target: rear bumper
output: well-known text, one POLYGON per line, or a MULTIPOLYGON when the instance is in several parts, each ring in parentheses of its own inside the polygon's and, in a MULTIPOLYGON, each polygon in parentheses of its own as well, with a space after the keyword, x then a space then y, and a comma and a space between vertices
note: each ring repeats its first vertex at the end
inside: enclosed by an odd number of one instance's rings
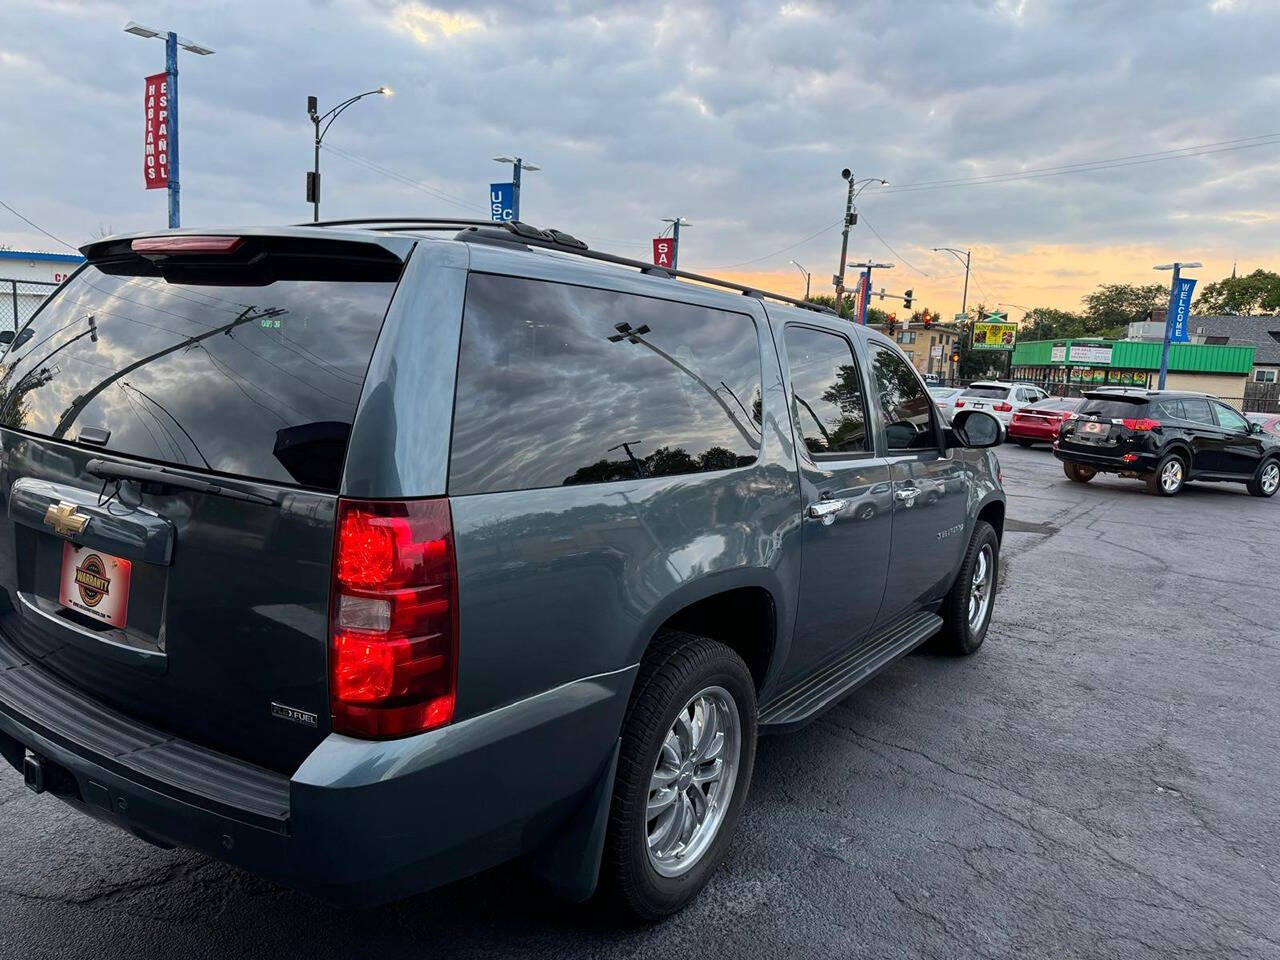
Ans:
POLYGON ((396 741, 368 742, 331 734, 289 779, 163 736, 99 706, 88 715, 47 706, 51 698, 84 699, 9 647, 0 647, 0 753, 20 771, 29 752, 42 760, 45 788, 79 809, 154 842, 194 849, 342 905, 363 905, 397 899, 468 875, 552 843, 587 800, 611 761, 635 667, 580 680, 437 731, 396 741), (140 770, 133 754, 116 750, 125 729, 139 737, 160 736, 164 754, 181 759, 140 770))
POLYGON ((1054 454, 1060 461, 1088 466, 1100 472, 1127 473, 1144 474, 1154 472, 1159 461, 1159 455, 1140 451, 1127 450, 1110 452, 1083 451, 1074 447, 1065 449, 1055 444, 1054 454), (1127 453, 1135 455, 1136 459, 1129 462, 1122 461, 1122 456, 1127 453))

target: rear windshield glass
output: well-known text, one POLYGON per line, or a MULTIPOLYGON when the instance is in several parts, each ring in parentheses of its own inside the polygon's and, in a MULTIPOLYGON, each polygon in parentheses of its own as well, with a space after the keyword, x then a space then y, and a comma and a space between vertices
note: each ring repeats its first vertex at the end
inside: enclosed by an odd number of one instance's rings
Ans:
POLYGON ((993 398, 998 398, 1002 399, 1006 397, 1008 393, 1008 388, 996 387, 973 386, 966 389, 962 395, 966 397, 993 398))
POLYGON ((1027 409, 1041 409, 1071 411, 1076 410, 1083 402, 1082 398, 1055 397, 1051 397, 1036 402, 1030 405, 1027 409))
POLYGON ((157 276, 108 275, 92 265, 78 274, 23 328, 6 357, 0 383, 0 425, 75 443, 85 427, 110 432, 98 449, 201 470, 330 490, 338 489, 350 427, 374 344, 395 286, 382 272, 377 281, 327 280, 320 264, 268 283, 250 286, 169 283, 157 276))
POLYGON ((1144 397, 1114 398, 1104 399, 1086 398, 1080 407, 1080 414, 1105 419, 1122 419, 1145 415, 1148 405, 1148 400, 1144 397))

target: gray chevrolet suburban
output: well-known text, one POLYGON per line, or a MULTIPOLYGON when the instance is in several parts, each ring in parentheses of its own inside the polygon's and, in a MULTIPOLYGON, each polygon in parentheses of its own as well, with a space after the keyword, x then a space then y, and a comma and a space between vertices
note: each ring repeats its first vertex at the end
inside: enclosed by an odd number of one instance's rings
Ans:
POLYGON ((921 643, 961 656, 981 646, 993 611, 1005 510, 991 416, 964 412, 945 425, 919 376, 889 339, 805 302, 592 251, 570 235, 519 224, 402 219, 104 238, 83 248, 87 261, 7 343, 0 373, 0 752, 30 786, 157 845, 189 847, 342 904, 369 904, 405 896, 518 857, 558 893, 581 901, 595 895, 634 916, 656 919, 681 907, 705 885, 726 853, 746 801, 759 734, 803 724, 921 643))

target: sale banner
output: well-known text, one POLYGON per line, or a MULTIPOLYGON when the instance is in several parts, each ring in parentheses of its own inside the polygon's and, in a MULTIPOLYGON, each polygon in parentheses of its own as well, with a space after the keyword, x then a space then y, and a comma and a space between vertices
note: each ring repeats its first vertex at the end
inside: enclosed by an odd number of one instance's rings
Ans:
POLYGON ((144 181, 146 189, 168 188, 169 175, 168 156, 169 145, 168 126, 169 107, 168 103, 167 72, 145 77, 144 92, 144 181))

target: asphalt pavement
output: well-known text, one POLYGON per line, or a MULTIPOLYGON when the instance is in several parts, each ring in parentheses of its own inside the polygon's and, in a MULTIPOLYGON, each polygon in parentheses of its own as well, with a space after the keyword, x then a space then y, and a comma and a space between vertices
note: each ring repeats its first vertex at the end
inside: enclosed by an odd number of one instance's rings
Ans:
POLYGON ((387 908, 343 912, 191 853, 160 850, 26 790, 17 774, 0 764, 0 958, 232 958, 553 957, 1018 957, 1062 958, 1280 957, 1280 695, 1280 502, 1250 498, 1241 487, 1191 484, 1178 499, 1158 499, 1136 481, 1100 478, 1088 485, 1069 484, 1046 448, 1000 452, 1010 503, 1000 593, 987 643, 976 656, 958 661, 921 653, 907 658, 799 733, 762 739, 750 801, 729 860, 702 897, 683 913, 656 927, 617 929, 590 909, 559 904, 509 866, 387 908))

